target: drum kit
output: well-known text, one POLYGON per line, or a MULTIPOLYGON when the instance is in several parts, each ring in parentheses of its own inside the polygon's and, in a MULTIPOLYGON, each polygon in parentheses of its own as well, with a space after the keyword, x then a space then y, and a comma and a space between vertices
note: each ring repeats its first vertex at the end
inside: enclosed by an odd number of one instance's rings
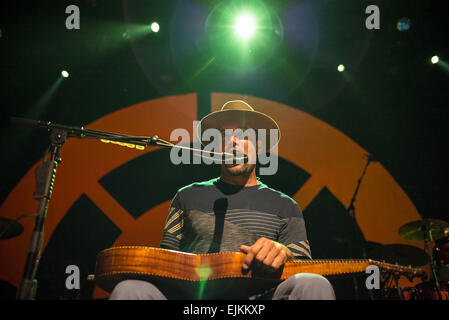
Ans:
POLYGON ((372 243, 368 243, 367 249, 369 257, 374 260, 384 261, 401 265, 409 265, 415 267, 422 267, 426 265, 430 262, 430 273, 428 277, 414 287, 399 288, 399 284, 396 281, 396 288, 384 288, 378 298, 391 300, 395 299, 412 300, 449 300, 449 223, 441 220, 433 219, 424 219, 405 224, 399 228, 398 233, 400 237, 407 240, 423 242, 423 250, 413 246, 399 244, 383 245, 372 243), (430 252, 430 243, 434 242, 434 249, 430 252))

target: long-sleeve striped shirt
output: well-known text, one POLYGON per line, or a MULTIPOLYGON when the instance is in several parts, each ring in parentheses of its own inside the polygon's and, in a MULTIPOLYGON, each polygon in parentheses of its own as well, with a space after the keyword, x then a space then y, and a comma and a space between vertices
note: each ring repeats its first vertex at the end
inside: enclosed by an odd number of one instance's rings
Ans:
POLYGON ((208 181, 194 183, 178 190, 171 204, 160 247, 164 248, 192 253, 239 252, 240 245, 253 245, 259 238, 264 237, 281 243, 290 249, 295 258, 311 259, 311 251, 307 237, 303 215, 297 203, 291 198, 283 193, 270 188, 261 182, 257 186, 243 187, 230 185, 217 178, 208 181))

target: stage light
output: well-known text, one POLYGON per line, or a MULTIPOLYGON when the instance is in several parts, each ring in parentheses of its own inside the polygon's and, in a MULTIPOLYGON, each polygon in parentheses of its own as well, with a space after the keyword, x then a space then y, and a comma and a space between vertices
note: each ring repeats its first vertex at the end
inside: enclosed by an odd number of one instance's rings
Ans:
MULTIPOLYGON (((249 1, 219 1, 217 5, 211 11, 206 21, 205 28, 207 37, 212 54, 214 58, 214 64, 219 64, 227 68, 233 68, 240 73, 246 72, 267 63, 283 42, 283 27, 280 19, 275 10, 264 3, 267 1, 257 0, 249 1)), ((210 63, 206 60, 203 65, 204 66, 210 63)))
POLYGON ((69 73, 65 70, 64 69, 61 73, 62 77, 67 78, 69 77, 69 73))
POLYGON ((434 64, 438 63, 439 61, 439 57, 435 55, 435 57, 434 55, 431 59, 431 63, 434 64))
POLYGON ((251 16, 247 15, 242 15, 237 18, 235 26, 235 30, 238 36, 239 36, 244 39, 250 38, 254 33, 256 28, 256 25, 254 20, 251 16))
POLYGON ((150 26, 151 30, 156 33, 160 30, 160 27, 158 23, 156 22, 152 22, 150 26))
POLYGON ((345 69, 344 65, 343 64, 339 64, 341 65, 338 65, 337 69, 339 72, 343 72, 345 69))

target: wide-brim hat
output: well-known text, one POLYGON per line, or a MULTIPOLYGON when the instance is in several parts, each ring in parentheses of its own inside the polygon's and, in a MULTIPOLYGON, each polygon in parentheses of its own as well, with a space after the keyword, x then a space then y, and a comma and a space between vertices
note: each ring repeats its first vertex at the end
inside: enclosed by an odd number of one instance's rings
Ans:
POLYGON ((258 129, 266 129, 266 138, 265 145, 267 151, 271 149, 278 144, 281 137, 281 132, 279 127, 275 120, 269 116, 261 112, 256 111, 247 103, 241 100, 234 100, 225 103, 219 111, 213 112, 205 116, 199 123, 197 128, 198 140, 205 146, 201 138, 204 131, 211 128, 220 130, 232 127, 250 129, 256 130, 256 136, 258 129), (274 145, 270 145, 270 141, 271 129, 277 130, 277 140, 274 145))

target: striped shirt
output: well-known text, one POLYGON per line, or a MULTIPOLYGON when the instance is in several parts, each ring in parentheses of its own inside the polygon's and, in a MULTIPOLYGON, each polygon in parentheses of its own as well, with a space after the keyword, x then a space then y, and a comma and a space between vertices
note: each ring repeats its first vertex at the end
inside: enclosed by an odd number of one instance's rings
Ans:
POLYGON ((236 186, 225 183, 218 178, 207 181, 194 183, 178 190, 171 204, 164 228, 164 232, 160 246, 163 248, 193 253, 239 252, 240 245, 253 245, 259 238, 264 237, 281 243, 290 249, 295 258, 311 259, 311 252, 307 237, 303 215, 297 203, 290 197, 263 184, 259 179, 259 185, 247 187, 236 186))

